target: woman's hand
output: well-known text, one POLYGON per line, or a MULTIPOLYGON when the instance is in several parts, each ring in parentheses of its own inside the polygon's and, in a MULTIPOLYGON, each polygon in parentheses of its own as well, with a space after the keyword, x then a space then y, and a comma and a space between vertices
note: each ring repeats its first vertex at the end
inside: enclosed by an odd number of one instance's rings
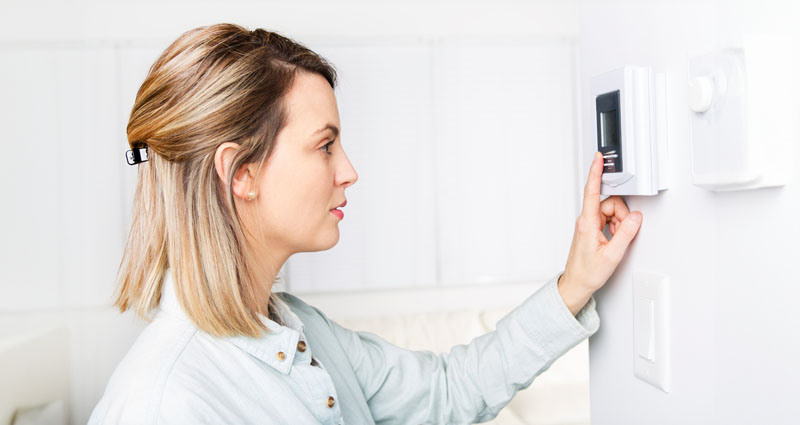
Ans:
POLYGON ((582 211, 576 222, 573 239, 564 274, 559 278, 558 289, 566 305, 575 316, 595 291, 604 285, 622 259, 629 245, 639 230, 642 220, 642 214, 638 211, 630 212, 622 199, 617 196, 612 196, 600 203, 603 157, 598 151, 591 166, 585 190, 582 211), (602 232, 607 223, 613 238, 609 241, 602 232))

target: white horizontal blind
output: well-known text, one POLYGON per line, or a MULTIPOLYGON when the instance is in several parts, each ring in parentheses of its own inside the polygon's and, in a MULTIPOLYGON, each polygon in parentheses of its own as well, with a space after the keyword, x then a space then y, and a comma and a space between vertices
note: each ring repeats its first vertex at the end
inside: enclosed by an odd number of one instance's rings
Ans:
POLYGON ((573 46, 565 41, 486 40, 441 41, 424 39, 403 44, 377 41, 360 45, 314 47, 336 65, 343 81, 337 92, 344 134, 344 146, 360 175, 358 183, 348 190, 348 206, 340 226, 340 243, 329 252, 297 254, 287 262, 291 290, 301 292, 365 288, 451 285, 505 281, 536 280, 551 276, 564 266, 575 216, 573 152, 574 148, 573 112, 574 69, 573 46))
POLYGON ((355 185, 346 190, 348 205, 344 208, 345 218, 340 223, 340 241, 333 249, 319 253, 304 253, 293 256, 287 266, 291 290, 320 291, 371 287, 426 286, 436 283, 434 208, 434 165, 431 86, 431 50, 429 46, 404 44, 355 46, 325 44, 312 47, 334 64, 339 72, 340 84, 337 91, 342 129, 342 144, 360 177, 355 185))
POLYGON ((78 48, 58 53, 59 62, 57 74, 59 91, 54 98, 59 106, 58 122, 62 172, 60 192, 62 200, 61 228, 63 232, 63 287, 65 304, 72 306, 102 305, 110 303, 117 269, 121 255, 124 236, 121 224, 122 199, 131 195, 120 190, 124 158, 125 123, 117 113, 118 88, 116 50, 109 46, 100 48, 78 48))
POLYGON ((0 69, 0 126, 3 130, 3 159, 0 174, 2 181, 2 243, 0 249, 0 309, 7 311, 35 307, 53 307, 60 303, 59 269, 60 237, 62 230, 52 213, 60 210, 59 182, 62 158, 56 123, 58 110, 54 94, 58 90, 56 74, 57 64, 55 52, 48 49, 24 49, 5 48, 0 51, 5 64, 0 69))
POLYGON ((0 84, 2 88, 2 105, 0 109, 0 124, 6 133, 4 145, 7 154, 1 172, 4 181, 3 198, 13 200, 3 209, 2 218, 4 225, 0 273, 0 310, 9 311, 52 308, 67 305, 73 306, 107 304, 113 289, 114 277, 121 253, 122 230, 121 223, 120 163, 124 161, 119 136, 120 121, 116 113, 116 54, 112 47, 59 46, 32 48, 5 47, 1 53, 7 65, 0 67, 0 84))
POLYGON ((437 174, 439 254, 442 284, 462 284, 528 280, 547 278, 563 267, 570 244, 575 211, 574 201, 573 48, 567 43, 544 43, 509 40, 502 42, 475 41, 442 43, 437 49, 435 66, 437 174))

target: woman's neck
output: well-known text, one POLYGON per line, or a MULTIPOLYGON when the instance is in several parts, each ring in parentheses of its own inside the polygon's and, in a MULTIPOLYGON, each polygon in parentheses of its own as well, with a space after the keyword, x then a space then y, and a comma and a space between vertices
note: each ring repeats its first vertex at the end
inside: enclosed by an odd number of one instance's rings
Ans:
POLYGON ((267 304, 273 289, 273 285, 282 267, 290 255, 282 250, 270 250, 268 253, 263 250, 257 250, 256 254, 251 258, 253 266, 252 270, 255 281, 260 285, 263 292, 264 301, 263 306, 263 311, 258 312, 268 318, 267 304))

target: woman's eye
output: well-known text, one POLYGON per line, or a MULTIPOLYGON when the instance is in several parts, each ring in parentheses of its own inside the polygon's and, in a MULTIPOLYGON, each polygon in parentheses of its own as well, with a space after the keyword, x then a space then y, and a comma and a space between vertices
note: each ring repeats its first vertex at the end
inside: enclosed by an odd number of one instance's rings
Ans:
POLYGON ((321 149, 330 155, 331 153, 329 150, 329 146, 333 144, 334 142, 335 141, 330 141, 324 145, 321 149))

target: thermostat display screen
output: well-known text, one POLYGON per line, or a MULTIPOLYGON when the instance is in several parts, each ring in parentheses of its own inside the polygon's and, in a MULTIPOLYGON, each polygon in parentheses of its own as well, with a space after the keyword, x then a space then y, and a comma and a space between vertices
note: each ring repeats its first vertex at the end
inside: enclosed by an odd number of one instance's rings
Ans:
POLYGON ((612 110, 610 111, 600 113, 600 124, 601 128, 600 133, 600 147, 619 147, 619 137, 617 125, 617 110, 612 110))
POLYGON ((621 138, 620 91, 615 91, 602 94, 596 97, 597 149, 603 154, 604 160, 603 173, 614 173, 623 171, 621 138))

